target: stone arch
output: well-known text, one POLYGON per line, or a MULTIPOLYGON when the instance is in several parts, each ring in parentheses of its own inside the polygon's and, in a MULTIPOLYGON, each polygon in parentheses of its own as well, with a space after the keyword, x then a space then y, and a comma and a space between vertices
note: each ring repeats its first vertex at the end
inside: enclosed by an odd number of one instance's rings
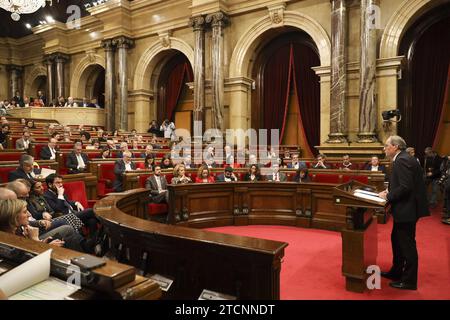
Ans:
POLYGON ((85 94, 86 85, 91 73, 92 72, 88 71, 97 66, 101 66, 105 70, 105 60, 102 56, 95 54, 89 54, 81 60, 78 64, 74 69, 71 79, 70 84, 70 96, 77 98, 82 98, 85 94))
POLYGON ((387 24, 381 37, 380 50, 380 58, 388 58, 397 56, 402 37, 411 25, 421 16, 426 12, 444 3, 450 3, 450 0, 404 0, 400 6, 393 14, 387 24))
POLYGON ((32 92, 33 88, 33 84, 37 78, 43 76, 47 77, 47 71, 45 67, 41 65, 38 65, 33 68, 27 76, 24 83, 24 95, 27 96, 33 96, 37 93, 36 92, 32 92))
POLYGON ((133 90, 144 90, 153 91, 154 87, 152 77, 156 69, 161 66, 160 62, 168 56, 163 53, 169 50, 177 50, 184 54, 188 59, 192 67, 194 66, 194 52, 191 46, 183 40, 172 37, 169 37, 169 46, 163 46, 160 40, 146 50, 142 55, 135 69, 133 85, 133 90))
MULTIPOLYGON (((232 55, 230 62, 230 77, 248 77, 250 74, 250 58, 261 41, 261 35, 275 27, 269 15, 267 16, 258 20, 246 30, 238 41, 232 55)), ((283 26, 290 26, 301 30, 307 33, 312 38, 316 45, 320 56, 321 66, 326 66, 330 65, 331 57, 331 42, 328 35, 322 26, 312 18, 299 12, 285 11, 284 13, 283 26)))

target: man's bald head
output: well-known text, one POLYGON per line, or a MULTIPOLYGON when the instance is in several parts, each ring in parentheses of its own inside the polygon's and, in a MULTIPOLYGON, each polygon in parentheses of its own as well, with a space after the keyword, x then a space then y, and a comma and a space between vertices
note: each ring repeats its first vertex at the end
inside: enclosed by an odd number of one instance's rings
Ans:
POLYGON ((12 200, 17 199, 17 196, 15 192, 6 188, 2 187, 0 189, 0 200, 6 200, 10 199, 12 200))
POLYGON ((27 185, 20 181, 16 180, 15 181, 9 182, 6 186, 6 188, 12 191, 16 194, 17 198, 21 199, 28 198, 29 193, 30 189, 27 185))

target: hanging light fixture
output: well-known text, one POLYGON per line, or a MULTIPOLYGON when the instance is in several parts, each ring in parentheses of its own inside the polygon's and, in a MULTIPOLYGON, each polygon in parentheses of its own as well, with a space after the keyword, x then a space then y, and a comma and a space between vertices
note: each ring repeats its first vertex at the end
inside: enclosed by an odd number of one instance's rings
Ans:
MULTIPOLYGON (((53 4, 53 0, 0 0, 0 8, 5 10, 11 12, 11 18, 15 21, 20 21, 20 14, 27 14, 34 13, 42 7, 46 6, 47 2, 49 2, 50 6, 53 4)), ((58 2, 60 0, 55 0, 58 2)))

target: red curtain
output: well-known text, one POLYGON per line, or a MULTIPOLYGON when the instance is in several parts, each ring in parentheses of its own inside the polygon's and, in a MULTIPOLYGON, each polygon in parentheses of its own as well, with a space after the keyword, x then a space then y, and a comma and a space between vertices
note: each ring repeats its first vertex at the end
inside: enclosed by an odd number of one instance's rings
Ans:
POLYGON ((320 144, 320 95, 319 78, 311 68, 320 65, 320 61, 316 52, 308 46, 295 43, 290 43, 279 48, 269 59, 265 67, 264 74, 264 129, 281 129, 280 138, 280 144, 284 134, 289 103, 289 96, 291 89, 295 87, 300 110, 299 111, 300 116, 299 121, 302 121, 305 132, 306 139, 312 153, 316 154, 314 147, 320 144))
POLYGON ((294 83, 293 84, 296 88, 297 97, 299 104, 301 119, 305 133, 306 139, 312 153, 316 156, 317 152, 315 146, 320 145, 320 85, 319 78, 311 68, 320 65, 320 61, 316 52, 308 46, 297 44, 294 43, 292 48, 293 68, 294 83))
MULTIPOLYGON (((264 109, 263 125, 265 129, 279 129, 284 130, 285 122, 288 106, 291 75, 291 66, 290 55, 291 45, 288 44, 280 48, 269 58, 265 66, 264 73, 264 88, 263 97, 264 109)), ((279 138, 282 139, 282 133, 279 138)))
POLYGON ((419 157, 423 157, 423 152, 425 148, 432 145, 435 139, 443 111, 450 59, 450 19, 447 18, 428 29, 417 41, 412 59, 411 76, 411 105, 406 106, 406 110, 401 110, 405 119, 400 123, 400 133, 405 139, 408 145, 415 147, 419 157))
POLYGON ((185 83, 193 81, 193 74, 192 70, 190 66, 186 61, 175 66, 170 73, 165 88, 165 95, 167 118, 173 121, 174 112, 177 105, 185 83))

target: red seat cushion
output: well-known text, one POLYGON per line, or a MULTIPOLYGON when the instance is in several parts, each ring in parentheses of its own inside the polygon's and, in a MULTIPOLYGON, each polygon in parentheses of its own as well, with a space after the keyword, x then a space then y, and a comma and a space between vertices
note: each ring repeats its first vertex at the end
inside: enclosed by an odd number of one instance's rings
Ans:
POLYGON ((368 176, 362 175, 353 175, 355 176, 349 175, 344 175, 343 178, 343 183, 346 183, 350 181, 350 180, 354 180, 365 184, 368 184, 369 180, 368 181, 368 176))
POLYGON ((65 194, 67 195, 70 200, 80 202, 84 208, 88 208, 88 201, 84 181, 72 181, 68 182, 64 182, 63 185, 65 190, 65 194))
POLYGON ((141 169, 145 169, 145 165, 144 162, 137 162, 136 165, 137 170, 138 168, 141 169))
POLYGON ((141 188, 145 188, 146 181, 147 179, 151 174, 143 174, 138 177, 138 187, 141 188))
POLYGON ((23 153, 24 155, 24 152, 19 152, 19 151, 17 152, 0 152, 0 161, 19 161, 20 158, 23 153))
POLYGON ((16 170, 17 166, 15 165, 11 165, 13 166, 1 167, 0 168, 0 183, 4 183, 8 182, 8 176, 9 172, 16 170))
POLYGON ((324 174, 317 173, 315 176, 314 182, 321 183, 328 183, 339 184, 340 182, 340 180, 339 175, 335 174, 324 174))
POLYGON ((158 204, 154 203, 150 203, 149 205, 148 203, 148 214, 151 215, 163 214, 168 212, 168 205, 164 203, 158 204))

